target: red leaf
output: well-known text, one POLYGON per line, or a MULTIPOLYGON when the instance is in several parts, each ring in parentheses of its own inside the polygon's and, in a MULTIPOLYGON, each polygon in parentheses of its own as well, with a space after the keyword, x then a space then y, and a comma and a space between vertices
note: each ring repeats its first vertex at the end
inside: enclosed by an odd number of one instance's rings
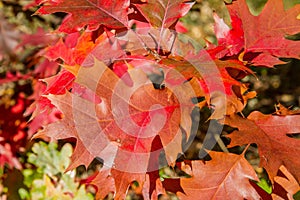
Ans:
POLYGON ((256 111, 250 114, 247 119, 242 118, 236 115, 233 115, 225 119, 225 123, 239 129, 228 136, 232 139, 230 146, 233 146, 246 144, 257 143, 260 157, 260 165, 266 169, 272 181, 274 177, 275 177, 280 166, 283 165, 300 181, 300 171, 298 170, 300 166, 300 160, 294 157, 300 150, 300 141, 294 138, 287 137, 287 134, 300 133, 300 115, 277 116, 269 115, 265 115, 256 111))
POLYGON ((214 112, 211 118, 218 119, 222 118, 226 114, 240 112, 242 111, 247 102, 247 99, 252 98, 256 95, 252 92, 247 95, 243 94, 248 88, 232 77, 232 73, 229 73, 230 69, 245 73, 252 73, 251 70, 246 67, 240 61, 230 60, 222 61, 217 59, 213 60, 208 54, 201 51, 196 55, 189 53, 183 62, 171 59, 161 61, 167 66, 175 68, 178 73, 172 74, 175 70, 172 70, 171 73, 166 73, 166 82, 171 81, 183 82, 192 78, 197 80, 199 84, 192 84, 194 90, 198 96, 204 96, 208 104, 214 108, 214 112), (187 66, 186 61, 190 61, 189 62, 187 66), (238 89, 233 90, 234 87, 238 89), (190 65, 191 62, 194 66, 190 65))
POLYGON ((175 28, 176 31, 180 33, 187 33, 188 31, 188 30, 184 25, 182 22, 178 21, 178 23, 176 23, 175 28))
MULTIPOLYGON (((112 176, 113 176, 115 180, 116 192, 115 199, 125 199, 128 188, 130 184, 134 181, 136 181, 140 183, 141 184, 143 184, 145 180, 145 173, 132 173, 125 171, 121 171, 112 169, 112 176)), ((130 165, 128 162, 129 167, 131 166, 132 162, 130 165)), ((99 189, 101 189, 100 187, 99 189)))
POLYGON ((85 54, 87 55, 83 62, 82 61, 82 66, 93 66, 94 64, 94 60, 95 58, 102 61, 103 62, 108 65, 112 63, 118 58, 126 55, 126 53, 121 47, 118 40, 114 37, 116 36, 110 36, 111 33, 105 33, 98 37, 96 41, 97 45, 96 45, 91 49, 89 54, 85 54), (109 51, 111 52, 107 53, 107 49, 111 50, 109 51))
POLYGON ((58 12, 65 12, 70 14, 64 19, 60 27, 59 31, 70 33, 78 31, 86 26, 87 26, 89 31, 97 30, 101 24, 113 28, 120 28, 127 27, 128 22, 127 11, 129 4, 129 0, 75 0, 77 1, 69 0, 60 0, 54 3, 52 0, 45 0, 43 6, 35 13, 40 14, 48 14, 58 12))
POLYGON ((45 30, 41 28, 38 28, 36 33, 32 34, 28 34, 22 35, 22 41, 18 46, 30 45, 33 46, 42 46, 42 47, 53 44, 56 40, 57 42, 57 38, 55 35, 51 34, 47 34, 45 30))
POLYGON ((190 10, 194 3, 184 0, 150 0, 146 2, 148 3, 142 4, 136 4, 136 6, 152 26, 155 27, 161 28, 157 44, 158 42, 158 52, 161 50, 159 50, 162 40, 161 42, 164 32, 163 30, 169 28, 174 25, 178 20, 180 18, 186 14, 190 10))
MULTIPOLYGON (((171 31, 165 30, 163 35, 163 39, 161 45, 162 51, 166 54, 171 53, 167 56, 161 56, 152 52, 147 54, 143 46, 136 37, 136 35, 130 35, 129 31, 127 37, 123 37, 124 41, 128 40, 128 47, 125 51, 129 51, 133 54, 125 58, 125 64, 133 68, 142 68, 148 75, 160 73, 159 70, 162 70, 164 75, 161 83, 166 84, 167 87, 176 87, 188 81, 187 84, 191 85, 194 93, 194 97, 205 97, 209 106, 213 106, 215 110, 212 118, 219 119, 224 117, 224 115, 237 112, 241 112, 247 102, 247 99, 255 97, 254 92, 251 92, 246 95, 247 87, 239 82, 237 79, 239 74, 249 74, 253 72, 242 63, 242 62, 234 60, 228 60, 222 61, 211 57, 211 55, 206 50, 202 49, 197 52, 194 46, 190 43, 183 42, 174 35, 171 31), (142 52, 147 55, 141 56, 142 52)), ((155 43, 151 37, 160 38, 160 32, 156 30, 150 30, 152 37, 146 34, 140 33, 140 38, 142 38, 145 46, 151 48, 155 48, 155 43)), ((121 68, 118 69, 122 72, 121 68)))
POLYGON ((280 60, 278 57, 274 57, 273 55, 266 53, 262 54, 260 54, 252 59, 251 60, 251 64, 253 65, 260 66, 273 67, 274 65, 285 64, 285 62, 280 60))
POLYGON ((47 87, 44 93, 45 94, 63 94, 68 90, 70 89, 75 79, 75 77, 71 72, 64 70, 61 71, 61 72, 54 76, 44 79, 42 80, 47 83, 47 87))
MULTIPOLYGON (((19 161, 13 154, 11 149, 11 145, 9 143, 3 144, 5 145, 0 144, 0 153, 1 151, 0 158, 0 167, 3 168, 4 168, 5 164, 7 164, 12 167, 14 167, 20 170, 21 170, 22 167, 19 161)), ((0 139, 2 139, 1 137, 0 139)))
POLYGON ((152 26, 155 27, 164 28, 168 28, 173 25, 176 21, 187 13, 193 5, 193 4, 195 4, 185 0, 172 0, 174 1, 168 0, 149 0, 145 3, 141 4, 136 4, 136 6, 152 26))
MULTIPOLYGON (((243 154, 241 155, 232 154, 220 152, 210 152, 209 155, 211 156, 212 160, 204 162, 202 161, 192 161, 191 166, 182 164, 182 169, 188 173, 191 173, 192 177, 190 178, 180 178, 180 183, 181 191, 176 193, 180 199, 189 200, 201 199, 205 200, 216 199, 250 199, 259 199, 259 196, 255 190, 250 184, 249 179, 258 180, 255 172, 250 164, 248 163, 243 154)), ((163 184, 167 190, 171 191, 174 186, 172 182, 178 181, 175 179, 163 184)))
POLYGON ((37 64, 35 70, 34 69, 34 74, 38 75, 38 77, 47 77, 55 75, 57 73, 59 66, 56 62, 50 61, 48 59, 44 59, 41 63, 37 64))
POLYGON ((56 60, 59 58, 63 60, 64 64, 74 66, 72 65, 78 64, 80 65, 84 60, 88 54, 92 51, 101 40, 99 39, 95 44, 92 40, 92 33, 90 32, 83 32, 83 34, 76 33, 68 34, 64 42, 62 38, 53 46, 48 47, 46 50, 47 51, 45 55, 49 60, 56 60))
POLYGON ((151 147, 154 137, 159 136, 164 147, 157 151, 166 151, 166 157, 170 164, 176 161, 178 153, 182 152, 181 142, 182 138, 180 126, 185 127, 192 126, 184 123, 192 123, 185 118, 189 118, 193 107, 187 92, 183 90, 177 91, 176 95, 170 90, 166 88, 162 90, 156 90, 143 71, 139 69, 133 69, 128 72, 133 82, 133 86, 128 86, 109 69, 104 64, 97 61, 93 66, 88 68, 82 67, 79 72, 77 77, 76 82, 87 90, 94 91, 95 95, 102 100, 100 103, 89 98, 85 99, 81 96, 67 92, 63 95, 49 95, 47 96, 51 101, 64 115, 63 119, 47 126, 44 130, 38 133, 35 137, 58 139, 64 139, 72 137, 77 139, 76 147, 72 157, 72 163, 70 169, 82 164, 88 166, 95 156, 103 159, 106 166, 110 169, 116 185, 116 197, 121 197, 125 194, 129 184, 135 180, 143 182, 145 180, 146 172, 156 170, 148 168, 151 151, 151 147), (180 103, 177 98, 183 98, 180 103), (179 113, 182 109, 187 111, 179 113))
POLYGON ((215 28, 214 26, 216 36, 218 39, 218 46, 212 45, 209 46, 208 50, 214 53, 212 55, 217 57, 218 58, 222 58, 226 56, 231 56, 236 55, 240 52, 241 52, 244 47, 244 32, 242 26, 242 21, 237 17, 235 13, 231 12, 231 22, 232 28, 230 29, 226 23, 220 18, 216 14, 214 15, 215 23, 215 28))
POLYGON ((110 172, 110 170, 106 169, 101 169, 101 171, 95 174, 91 181, 89 182, 84 182, 95 186, 97 189, 96 195, 96 199, 104 199, 107 195, 109 192, 113 192, 116 190, 115 187, 114 180, 111 175, 110 172), (97 187, 101 185, 101 188, 97 187))
POLYGON ((68 48, 65 44, 61 38, 54 46, 51 46, 46 49, 47 53, 46 51, 45 58, 46 56, 49 60, 54 61, 58 59, 59 58, 61 58, 66 64, 73 65, 75 64, 73 59, 74 59, 72 55, 71 49, 68 48))
POLYGON ((104 33, 97 38, 95 42, 92 40, 93 34, 92 32, 85 32, 80 35, 74 33, 67 36, 64 42, 62 38, 53 46, 47 48, 47 52, 45 56, 50 60, 56 60, 60 58, 64 61, 64 65, 70 65, 71 67, 77 64, 77 65, 88 66, 92 66, 94 62, 94 57, 108 64, 114 61, 114 59, 126 54, 121 48, 114 36, 109 37, 107 33, 104 33), (108 54, 106 49, 110 49, 111 52, 108 54))
MULTIPOLYGON (((292 8, 288 10, 284 10, 283 1, 272 0, 268 0, 260 15, 254 17, 250 12, 246 3, 246 0, 239 0, 241 1, 236 1, 231 5, 229 5, 230 11, 233 14, 237 14, 242 22, 242 26, 244 31, 245 45, 245 52, 256 52, 261 53, 261 57, 266 56, 267 59, 270 60, 269 56, 271 55, 274 57, 284 57, 299 58, 300 53, 299 42, 286 39, 285 40, 285 36, 289 35, 293 35, 298 33, 300 29, 300 21, 296 18, 300 12, 300 5, 297 5, 292 8)), ((279 61, 276 63, 274 59, 268 63, 265 60, 262 64, 263 59, 255 61, 254 65, 261 65, 263 64, 269 66, 276 64, 280 64, 283 62, 279 61)))
POLYGON ((29 137, 30 137, 40 129, 41 127, 53 122, 60 118, 60 116, 61 112, 56 109, 51 103, 50 100, 45 97, 41 96, 45 92, 46 88, 46 85, 40 81, 37 81, 33 83, 33 87, 34 93, 27 99, 34 100, 34 101, 26 110, 24 114, 26 116, 31 116, 30 120, 28 122, 28 126, 29 130, 28 131, 29 137))
POLYGON ((32 115, 29 124, 29 129, 28 133, 31 135, 37 131, 42 127, 55 121, 60 118, 60 112, 51 104, 50 100, 40 95, 55 94, 63 94, 72 87, 75 77, 73 74, 63 69, 60 73, 51 77, 43 79, 42 81, 46 82, 47 86, 45 88, 45 83, 37 82, 34 87, 35 94, 33 94, 30 98, 36 101, 26 110, 25 115, 27 116, 31 114, 32 115))

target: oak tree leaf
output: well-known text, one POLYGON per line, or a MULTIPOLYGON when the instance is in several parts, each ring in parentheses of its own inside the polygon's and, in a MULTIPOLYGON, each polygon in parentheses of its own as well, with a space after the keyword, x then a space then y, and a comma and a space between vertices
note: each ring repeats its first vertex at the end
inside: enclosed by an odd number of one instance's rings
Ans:
POLYGON ((83 151, 84 147, 76 131, 73 114, 72 110, 73 108, 71 94, 67 92, 65 94, 56 96, 52 94, 47 95, 47 98, 51 100, 51 103, 57 107, 64 115, 62 119, 50 124, 46 125, 43 130, 39 131, 38 133, 33 136, 33 138, 39 138, 46 139, 50 138, 51 141, 54 140, 73 138, 77 139, 75 148, 71 158, 71 166, 68 167, 69 170, 82 164, 87 167, 94 158, 88 151, 83 151))
MULTIPOLYGON (((162 70, 163 72, 161 83, 170 86, 176 86, 185 83, 191 85, 196 97, 205 97, 208 104, 213 106, 215 110, 214 114, 211 118, 219 119, 224 117, 224 115, 237 112, 241 112, 247 102, 247 99, 252 98, 256 95, 253 92, 246 95, 247 87, 238 81, 241 77, 237 76, 240 74, 252 74, 252 71, 241 62, 236 60, 221 60, 214 58, 204 49, 196 50, 195 46, 189 42, 183 42, 172 32, 164 29, 163 34, 163 39, 161 45, 161 50, 169 56, 160 56, 153 53, 147 53, 139 43, 136 35, 132 35, 129 31, 126 37, 121 38, 129 41, 127 51, 138 53, 145 52, 146 56, 131 55, 125 58, 128 66, 142 68, 151 76, 152 73, 157 74, 157 71, 162 70), (189 84, 185 82, 189 80, 189 84)), ((140 36, 147 47, 151 48, 155 48, 155 43, 151 37, 140 32, 140 36)), ((160 32, 151 29, 151 35, 155 38, 159 38, 160 32)))
POLYGON ((210 44, 209 43, 208 50, 212 56, 218 58, 222 58, 226 56, 231 56, 236 55, 240 52, 241 52, 244 47, 244 32, 241 26, 242 26, 242 22, 240 18, 234 13, 231 13, 230 18, 231 16, 231 28, 225 23, 223 19, 221 19, 218 15, 214 15, 215 24, 214 29, 216 36, 218 40, 218 44, 217 46, 210 44))
POLYGON ((69 0, 61 0, 54 2, 50 0, 45 0, 47 1, 42 1, 43 5, 39 10, 37 10, 36 14, 49 14, 57 12, 64 12, 69 13, 60 26, 59 31, 70 33, 75 32, 87 26, 88 30, 97 30, 101 24, 112 28, 120 28, 127 27, 128 22, 127 11, 130 3, 129 0, 75 0, 77 1, 69 0))
POLYGON ((170 28, 175 25, 176 22, 190 10, 194 3, 186 1, 187 0, 150 0, 145 3, 141 4, 136 4, 136 6, 139 10, 153 27, 158 28, 160 28, 160 33, 158 39, 158 52, 160 51, 159 49, 162 41, 163 39, 163 30, 166 29, 170 28))
POLYGON ((72 66, 76 65, 80 65, 86 60, 89 55, 91 58, 94 53, 94 48, 97 53, 95 56, 100 60, 103 60, 104 54, 99 49, 103 48, 107 49, 112 47, 108 40, 109 40, 105 33, 103 34, 96 39, 97 40, 93 42, 92 35, 94 33, 85 31, 81 34, 77 33, 73 33, 66 36, 64 39, 62 38, 54 45, 47 48, 45 56, 50 60, 54 60, 61 59, 64 61, 64 65, 72 66))
POLYGON ((96 157, 102 158, 106 167, 111 168, 111 174, 114 179, 116 188, 116 197, 122 197, 126 192, 129 185, 132 181, 145 181, 146 172, 158 169, 149 169, 149 161, 151 153, 151 145, 155 137, 159 136, 163 144, 163 148, 156 151, 165 151, 166 157, 170 164, 175 162, 179 153, 182 153, 181 141, 182 141, 181 119, 190 118, 190 113, 181 113, 181 106, 190 106, 192 111, 193 105, 190 101, 181 105, 178 98, 185 95, 181 94, 177 97, 174 92, 166 88, 162 90, 157 90, 153 87, 152 83, 141 69, 133 69, 128 72, 134 84, 130 87, 125 83, 102 62, 95 60, 94 66, 90 67, 81 67, 76 78, 76 83, 81 87, 80 91, 85 90, 91 91, 83 94, 90 94, 94 93, 100 100, 99 102, 76 93, 73 88, 72 93, 66 92, 61 95, 54 95, 50 94, 47 96, 51 101, 64 115, 62 119, 54 123, 48 125, 34 137, 49 137, 56 140, 58 139, 75 138, 77 142, 72 158, 72 163, 69 170, 81 164, 88 166, 91 161, 96 157))
POLYGON ((255 172, 251 165, 248 163, 243 154, 239 155, 229 153, 217 152, 210 152, 209 155, 213 158, 209 161, 191 161, 191 166, 187 164, 185 166, 182 162, 181 168, 192 176, 191 178, 170 179, 166 179, 163 183, 166 189, 170 191, 175 192, 180 199, 188 200, 201 199, 205 200, 216 199, 259 199, 259 195, 251 185, 248 179, 258 180, 255 172), (180 182, 177 189, 180 191, 174 191, 171 189, 175 188, 176 182, 180 182))
POLYGON ((47 87, 45 91, 44 90, 44 95, 49 94, 62 94, 64 93, 71 88, 73 83, 75 79, 75 76, 70 72, 66 70, 62 70, 62 71, 58 73, 58 74, 48 78, 41 80, 47 84, 47 87))
MULTIPOLYGON (((274 177, 274 181, 283 187, 287 192, 287 197, 289 200, 293 200, 294 199, 293 196, 295 194, 299 191, 300 191, 300 186, 296 179, 293 176, 283 165, 279 168, 285 177, 279 176, 274 177)), ((272 196, 274 200, 279 200, 284 199, 273 193, 272 196)))
POLYGON ((136 4, 136 6, 139 10, 153 27, 164 28, 168 28, 174 24, 178 19, 185 15, 189 11, 193 4, 193 3, 189 2, 185 0, 177 0, 173 1, 169 0, 150 0, 145 3, 140 4, 136 4))
POLYGON ((90 180, 86 180, 82 182, 85 184, 88 184, 93 185, 97 188, 96 195, 95 199, 104 199, 107 195, 109 192, 113 192, 116 190, 114 180, 110 173, 110 169, 104 169, 106 168, 102 169, 91 177, 87 178, 90 180), (101 185, 101 189, 97 187, 101 185))
POLYGON ((268 0, 261 13, 257 16, 252 15, 245 0, 233 2, 229 7, 230 12, 237 15, 241 20, 244 33, 245 45, 245 52, 254 53, 260 53, 260 56, 268 58, 269 64, 261 58, 253 61, 254 65, 262 65, 272 66, 275 64, 282 64, 282 61, 275 59, 282 57, 299 58, 300 53, 299 42, 286 39, 285 37, 289 35, 293 35, 298 33, 300 29, 300 21, 297 17, 300 12, 300 5, 296 5, 288 10, 284 9, 283 1, 268 0), (270 55, 276 58, 272 60, 270 60, 270 55))
POLYGON ((294 110, 289 109, 291 108, 286 108, 286 107, 279 103, 275 106, 276 112, 274 112, 278 115, 283 115, 283 116, 287 115, 291 115, 300 114, 300 109, 294 110))
POLYGON ((289 115, 285 116, 267 115, 254 111, 246 118, 239 117, 238 115, 232 115, 225 118, 225 124, 239 129, 228 135, 231 140, 230 147, 238 145, 250 144, 254 143, 257 144, 260 157, 260 165, 266 169, 272 181, 275 177, 280 166, 283 165, 300 181, 300 173, 299 171, 300 161, 294 157, 300 150, 300 143, 299 139, 288 137, 288 134, 300 133, 300 115, 289 115))
POLYGON ((216 59, 212 59, 210 55, 202 53, 196 54, 198 55, 189 54, 183 58, 187 61, 174 60, 172 59, 163 60, 161 61, 169 67, 174 67, 178 71, 177 75, 173 75, 173 73, 166 73, 166 81, 176 81, 183 82, 192 78, 197 79, 198 85, 194 84, 194 90, 202 92, 197 92, 199 96, 205 96, 208 105, 213 107, 215 110, 211 118, 218 119, 222 118, 225 114, 241 112, 246 104, 249 98, 253 98, 256 94, 246 95, 243 93, 247 91, 247 87, 241 83, 235 78, 234 73, 252 74, 252 71, 240 62, 235 60, 226 60, 224 61, 216 59), (186 61, 190 62, 187 65, 186 61))

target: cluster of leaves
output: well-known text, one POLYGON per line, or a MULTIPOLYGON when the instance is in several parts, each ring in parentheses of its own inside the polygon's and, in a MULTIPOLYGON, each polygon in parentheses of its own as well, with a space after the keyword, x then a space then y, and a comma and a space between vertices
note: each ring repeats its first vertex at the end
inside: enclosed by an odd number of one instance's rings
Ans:
POLYGON ((104 166, 91 178, 85 182, 97 187, 96 199, 102 199, 112 192, 115 199, 124 199, 129 188, 140 194, 145 199, 159 199, 173 192, 180 199, 291 199, 300 188, 300 162, 295 157, 299 151, 299 140, 293 136, 300 131, 300 120, 299 111, 293 111, 279 105, 277 111, 272 114, 265 114, 255 111, 244 117, 242 112, 248 101, 256 95, 242 80, 246 75, 253 74, 250 67, 271 67, 285 62, 279 58, 299 58, 300 52, 297 36, 300 29, 300 6, 287 1, 267 0, 259 8, 245 0, 230 1, 214 0, 203 1, 204 8, 199 8, 201 16, 210 18, 211 31, 201 32, 200 43, 205 44, 203 48, 181 33, 189 34, 183 24, 188 20, 183 16, 193 18, 192 12, 198 9, 194 2, 182 0, 130 0, 34 0, 27 8, 37 5, 41 6, 35 14, 68 13, 55 33, 48 35, 40 30, 35 35, 38 40, 27 40, 27 45, 50 45, 33 54, 39 58, 33 77, 43 78, 44 83, 36 82, 33 95, 34 102, 27 112, 33 114, 29 126, 29 133, 39 132, 33 137, 54 140, 76 138, 76 144, 68 170, 72 170, 80 165, 88 167, 94 158, 101 158, 104 166), (216 140, 222 150, 236 146, 248 145, 242 153, 238 154, 226 152, 206 151, 211 149, 208 139, 203 141, 203 147, 199 152, 210 155, 208 160, 201 157, 187 159, 185 151, 196 133, 197 121, 197 108, 201 110, 206 109, 211 112, 207 120, 215 126, 233 127, 231 134, 226 134, 217 128, 213 129, 210 137, 217 136, 216 140), (271 194, 259 188, 253 181, 259 180, 253 168, 244 157, 248 147, 255 142, 260 158, 260 166, 266 170, 272 185, 271 194), (166 166, 179 172, 173 176, 162 176, 159 169, 166 166), (230 143, 224 145, 220 138, 230 138, 230 143), (55 75, 59 64, 62 69, 55 75), (213 9, 207 13, 205 7, 213 9), (40 58, 41 54, 48 59, 40 58))
POLYGON ((40 49, 55 41, 55 36, 46 36, 44 29, 50 30, 51 23, 58 20, 53 20, 48 17, 33 18, 29 16, 35 12, 32 10, 22 10, 23 5, 21 1, 0 1, 0 16, 1 22, 0 27, 0 62, 1 66, 0 75, 0 110, 1 114, 0 119, 0 146, 1 150, 0 165, 3 169, 5 163, 20 170, 22 165, 17 158, 20 153, 24 152, 28 140, 36 130, 37 122, 30 127, 28 132, 27 121, 32 110, 28 109, 26 116, 23 115, 25 111, 30 105, 35 97, 40 95, 37 87, 33 92, 33 84, 41 78, 57 73, 58 65, 54 62, 50 62, 38 55, 40 49))
POLYGON ((70 163, 70 159, 69 158, 72 152, 72 147, 70 144, 66 144, 62 147, 60 151, 57 150, 57 144, 53 143, 47 144, 43 142, 33 144, 32 151, 28 153, 28 162, 34 166, 23 170, 22 172, 24 176, 24 185, 28 188, 20 188, 19 193, 22 199, 34 200, 35 199, 85 199, 93 199, 93 197, 90 193, 86 193, 84 186, 83 184, 79 188, 79 183, 75 183, 74 178, 75 171, 66 173, 64 172, 70 163))
MULTIPOLYGON (((288 136, 299 132, 299 111, 291 111, 281 106, 273 115, 268 115, 255 111, 246 118, 239 115, 249 99, 255 97, 255 93, 248 91, 247 85, 239 81, 246 75, 252 73, 249 66, 270 67, 284 63, 280 58, 298 58, 300 54, 298 41, 290 39, 299 32, 300 22, 297 18, 300 12, 300 6, 296 5, 286 10, 283 1, 268 0, 259 14, 254 15, 245 0, 235 1, 226 5, 228 13, 223 16, 214 13, 215 24, 214 28, 217 44, 207 43, 205 49, 197 48, 193 42, 169 30, 184 31, 178 22, 193 6, 193 2, 161 0, 137 1, 122 0, 110 1, 65 0, 55 1, 47 0, 42 2, 37 14, 48 14, 58 12, 69 13, 57 30, 66 34, 56 44, 48 48, 45 55, 50 60, 59 62, 63 68, 59 74, 47 80, 46 98, 63 113, 63 118, 46 126, 33 137, 57 139, 76 138, 76 146, 69 169, 82 165, 88 166, 95 157, 103 158, 104 166, 89 183, 98 187, 97 198, 101 199, 113 191, 115 199, 124 199, 127 191, 135 180, 140 184, 137 190, 146 199, 156 199, 161 195, 172 192, 182 199, 214 199, 225 198, 230 199, 291 198, 299 189, 299 161, 295 157, 299 151, 299 140, 288 136), (177 156, 184 154, 184 146, 192 137, 192 113, 195 107, 212 109, 209 119, 236 129, 226 137, 231 138, 228 147, 240 146, 255 143, 258 148, 261 166, 265 168, 272 183, 281 185, 286 192, 279 195, 274 186, 272 195, 256 189, 249 180, 258 180, 254 170, 244 157, 244 153, 238 154, 210 151, 210 161, 192 160, 179 161, 177 156), (159 170, 162 162, 177 168, 192 177, 183 177, 160 179, 159 170), (280 166, 284 177, 278 177, 280 166), (293 192, 288 189, 291 184, 295 184, 293 192), (227 22, 229 16, 231 24, 227 22)), ((219 1, 219 5, 225 6, 224 2, 219 1)))
MULTIPOLYGON (((57 195, 67 192, 81 199, 80 196, 85 195, 85 188, 81 187, 77 192, 78 183, 75 184, 75 180, 68 175, 62 175, 63 179, 57 181, 55 185, 53 181, 54 174, 50 174, 41 169, 41 164, 48 164, 54 161, 56 162, 59 157, 68 163, 58 169, 63 173, 66 165, 69 163, 68 158, 71 150, 60 155, 53 144, 47 149, 43 143, 40 148, 41 152, 36 152, 40 158, 39 153, 43 153, 50 149, 49 153, 52 153, 47 162, 38 163, 34 160, 27 160, 26 152, 30 148, 31 144, 29 141, 32 136, 41 126, 41 122, 45 123, 56 120, 59 116, 57 112, 50 113, 45 110, 40 114, 38 110, 37 112, 42 118, 29 119, 33 112, 35 105, 30 106, 45 91, 45 86, 39 80, 57 73, 59 66, 56 62, 50 62, 42 56, 43 48, 57 41, 56 35, 47 35, 45 30, 50 31, 60 22, 60 17, 54 16, 38 16, 32 17, 36 9, 29 5, 27 0, 14 1, 7 0, 0 2, 0 85, 0 169, 0 199, 20 199, 18 192, 19 187, 24 187, 20 193, 23 199, 39 199, 50 193, 49 199, 53 193, 57 195), (52 188, 40 188, 40 183, 45 183, 52 188), (69 187, 64 189, 64 183, 69 187), (25 178, 24 185, 21 181, 25 178), (35 166, 39 169, 34 170, 35 166), (28 127, 29 120, 31 121, 28 127), (20 173, 23 172, 24 176, 20 173)), ((65 199, 72 199, 70 195, 65 199)))

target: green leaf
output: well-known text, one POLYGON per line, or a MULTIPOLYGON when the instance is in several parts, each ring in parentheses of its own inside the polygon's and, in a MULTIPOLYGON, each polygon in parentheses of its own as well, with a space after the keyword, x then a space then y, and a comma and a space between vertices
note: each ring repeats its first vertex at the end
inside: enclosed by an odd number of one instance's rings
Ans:
POLYGON ((210 6, 217 14, 221 19, 223 19, 226 24, 230 27, 231 27, 231 22, 230 15, 226 6, 225 5, 224 1, 222 0, 208 0, 210 6))
POLYGON ((283 0, 285 10, 287 10, 291 8, 297 4, 300 4, 300 0, 283 0))
POLYGON ((300 200, 300 190, 295 194, 294 193, 293 198, 296 200, 300 200))
POLYGON ((266 179, 262 178, 261 180, 260 178, 260 181, 256 183, 256 184, 269 194, 273 193, 272 192, 272 186, 269 185, 266 179))
POLYGON ((75 182, 72 172, 64 173, 66 169, 70 163, 70 156, 72 152, 72 146, 69 144, 65 144, 60 151, 56 149, 58 148, 56 143, 51 143, 47 144, 43 142, 40 142, 33 145, 32 149, 32 153, 28 153, 28 162, 36 166, 36 168, 29 168, 22 171, 24 178, 24 184, 31 189, 27 190, 23 188, 18 190, 21 199, 31 200, 32 199, 54 200, 58 199, 62 200, 83 199, 92 200, 93 198, 92 194, 86 192, 84 184, 79 187, 79 182, 75 182))
POLYGON ((29 192, 25 189, 24 188, 20 188, 18 191, 19 194, 21 199, 30 199, 30 195, 29 192))
POLYGON ((90 200, 94 199, 92 195, 90 193, 86 193, 84 186, 82 185, 77 192, 75 198, 74 196, 74 200, 78 200, 87 199, 87 200, 92 199, 90 200))
POLYGON ((268 0, 246 0, 246 2, 252 15, 257 16, 261 13, 264 7, 268 0))
POLYGON ((35 179, 41 179, 43 176, 43 174, 36 171, 32 169, 25 169, 22 171, 23 177, 24 175, 24 179, 23 183, 28 187, 30 187, 35 179))
POLYGON ((37 166, 38 167, 38 171, 41 171, 51 176, 59 173, 64 172, 70 163, 70 161, 69 157, 71 156, 72 150, 72 146, 69 144, 64 145, 60 152, 58 151, 57 150, 57 144, 55 143, 51 143, 48 145, 45 143, 41 142, 33 145, 32 149, 33 153, 29 153, 28 158, 28 162, 33 164, 37 166))

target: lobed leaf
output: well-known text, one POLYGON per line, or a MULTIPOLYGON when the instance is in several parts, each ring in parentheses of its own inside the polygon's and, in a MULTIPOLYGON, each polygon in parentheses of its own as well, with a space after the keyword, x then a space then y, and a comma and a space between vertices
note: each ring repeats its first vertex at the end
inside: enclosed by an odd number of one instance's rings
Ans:
POLYGON ((89 30, 94 30, 98 29, 100 25, 103 25, 112 28, 120 28, 127 27, 128 22, 127 11, 129 7, 129 0, 75 0, 77 1, 69 0, 61 0, 54 2, 51 0, 45 0, 47 1, 42 1, 43 5, 35 14, 49 14, 57 12, 65 12, 70 14, 65 18, 60 27, 59 30, 60 31, 68 33, 76 32, 87 26, 89 30))
POLYGON ((258 147, 260 158, 260 165, 266 169, 269 175, 271 180, 273 180, 277 173, 280 166, 283 165, 300 181, 300 173, 299 171, 300 161, 294 157, 299 152, 300 142, 298 139, 289 137, 287 134, 299 133, 300 129, 300 115, 289 115, 285 116, 267 115, 254 111, 249 115, 247 119, 234 115, 225 118, 225 124, 226 124, 239 129, 228 135, 231 139, 230 147, 238 145, 249 144, 254 143, 258 145, 258 147))
POLYGON ((228 7, 231 13, 238 15, 242 22, 242 27, 244 32, 245 44, 245 52, 260 53, 260 58, 251 62, 255 65, 261 65, 272 66, 276 64, 282 64, 282 62, 276 58, 282 57, 299 58, 300 53, 299 42, 286 39, 285 37, 289 35, 293 35, 298 33, 300 29, 300 21, 297 17, 300 12, 300 5, 296 5, 288 10, 284 9, 283 1, 268 0, 261 13, 257 16, 252 15, 247 6, 246 0, 241 1, 237 1, 228 7), (266 58, 268 62, 264 61, 266 58))
POLYGON ((220 152, 210 152, 209 155, 211 156, 212 160, 204 162, 202 161, 192 161, 190 166, 188 165, 183 165, 182 168, 191 173, 192 177, 190 178, 185 178, 166 180, 163 183, 166 189, 177 193, 177 196, 181 199, 188 200, 201 199, 205 200, 214 199, 259 199, 260 197, 253 187, 252 187, 248 179, 257 180, 257 177, 255 172, 251 166, 244 157, 244 155, 238 155, 220 152), (176 192, 171 189, 175 188, 179 181, 179 184, 176 192))

